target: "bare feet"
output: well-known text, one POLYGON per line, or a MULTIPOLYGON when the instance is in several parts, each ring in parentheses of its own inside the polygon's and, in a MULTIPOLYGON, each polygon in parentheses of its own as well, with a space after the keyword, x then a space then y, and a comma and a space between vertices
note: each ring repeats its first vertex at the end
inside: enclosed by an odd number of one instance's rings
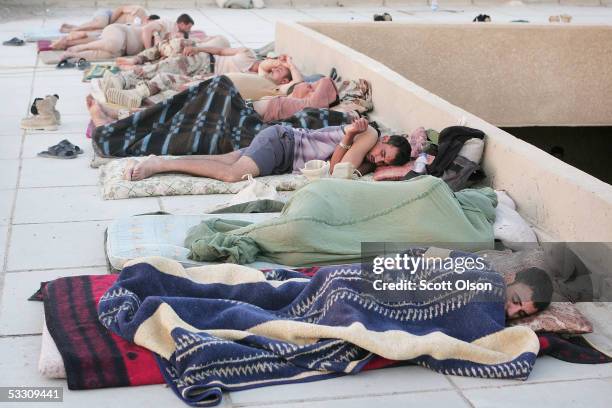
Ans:
POLYGON ((69 24, 66 23, 62 24, 60 28, 60 32, 64 33, 68 33, 76 26, 69 24))
POLYGON ((126 180, 131 181, 134 169, 138 163, 136 160, 132 159, 130 160, 129 160, 127 164, 123 174, 123 178, 126 180))
POLYGON ((57 40, 53 42, 52 41, 51 48, 54 50, 64 50, 67 48, 68 40, 67 36, 63 36, 57 40))
POLYGON ((163 171, 162 167, 164 160, 154 155, 150 155, 148 158, 141 162, 136 165, 131 172, 131 177, 129 178, 133 181, 141 180, 163 171))
POLYGON ((130 57, 117 57, 115 60, 116 65, 123 66, 130 66, 135 65, 135 62, 134 58, 130 57))
POLYGON ((72 31, 67 35, 67 39, 70 40, 76 40, 83 39, 88 37, 88 33, 87 32, 79 31, 72 31))
POLYGON ((93 123, 96 127, 105 125, 110 123, 114 121, 114 119, 105 114, 98 102, 94 99, 92 95, 88 95, 86 98, 87 107, 90 113, 91 117, 93 123))

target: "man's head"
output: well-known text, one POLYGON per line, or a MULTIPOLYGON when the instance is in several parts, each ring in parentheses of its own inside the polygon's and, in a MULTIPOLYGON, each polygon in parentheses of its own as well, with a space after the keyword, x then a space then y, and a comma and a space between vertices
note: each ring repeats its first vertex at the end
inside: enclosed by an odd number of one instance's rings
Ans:
POLYGON ((553 291, 553 287, 552 282, 546 272, 541 269, 533 267, 522 271, 516 274, 513 281, 508 284, 506 290, 506 300, 505 309, 507 318, 511 319, 523 317, 536 313, 545 309, 550 304, 553 291))
POLYGON ((189 33, 194 24, 194 20, 187 14, 181 14, 176 20, 178 31, 184 33, 189 33))
POLYGON ((145 23, 153 21, 161 19, 160 18, 160 16, 155 14, 152 14, 147 17, 147 21, 145 21, 145 23))
POLYGON ((411 147, 408 141, 404 136, 394 135, 390 136, 384 136, 378 140, 376 144, 366 155, 366 160, 378 166, 386 166, 390 165, 397 166, 403 165, 409 161, 411 156, 411 147))
POLYGON ((289 68, 284 65, 279 64, 279 65, 272 68, 267 76, 273 82, 277 85, 282 85, 290 83, 292 79, 291 72, 289 68))

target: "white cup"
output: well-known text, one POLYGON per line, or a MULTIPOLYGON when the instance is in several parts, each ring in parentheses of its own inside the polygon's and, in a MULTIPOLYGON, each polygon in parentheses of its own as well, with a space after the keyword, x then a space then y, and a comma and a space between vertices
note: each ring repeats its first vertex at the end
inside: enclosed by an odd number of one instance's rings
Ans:
POLYGON ((351 179, 356 170, 352 163, 348 162, 342 162, 336 164, 334 168, 333 172, 331 176, 332 178, 351 179))
POLYGON ((329 162, 321 160, 311 160, 305 163, 305 167, 300 170, 304 176, 308 178, 311 181, 321 178, 328 177, 329 173, 329 162))

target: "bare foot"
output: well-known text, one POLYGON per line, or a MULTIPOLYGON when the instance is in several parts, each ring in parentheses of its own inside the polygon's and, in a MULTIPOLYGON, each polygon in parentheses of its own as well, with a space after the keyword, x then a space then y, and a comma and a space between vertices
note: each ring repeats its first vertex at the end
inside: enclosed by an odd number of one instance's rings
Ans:
POLYGON ((116 65, 123 66, 130 66, 135 65, 135 60, 131 57, 117 57, 115 60, 116 65))
POLYGON ((57 40, 53 42, 52 41, 51 48, 54 50, 65 50, 67 47, 68 40, 66 35, 57 40))
POLYGON ((65 23, 63 24, 62 24, 59 31, 63 33, 67 33, 71 31, 75 26, 70 24, 65 23))
POLYGON ((114 121, 114 119, 106 115, 100 106, 94 98, 90 94, 86 98, 86 104, 91 116, 92 121, 96 127, 105 125, 110 123, 114 121))
POLYGON ((131 174, 131 180, 134 181, 141 180, 149 177, 162 171, 162 165, 164 160, 154 155, 150 155, 149 157, 135 166, 131 174))
POLYGON ((70 40, 77 40, 82 39, 88 37, 88 36, 87 32, 79 31, 72 31, 67 35, 67 39, 70 40))
POLYGON ((88 94, 86 97, 86 105, 88 109, 93 105, 93 103, 95 100, 91 94, 88 94))
POLYGON ((72 52, 68 51, 64 51, 60 56, 59 58, 61 62, 62 61, 68 59, 73 58, 74 54, 72 52))
POLYGON ((132 180, 133 173, 134 169, 138 163, 136 160, 132 159, 130 160, 129 160, 124 171, 123 176, 124 179, 130 181, 132 180))

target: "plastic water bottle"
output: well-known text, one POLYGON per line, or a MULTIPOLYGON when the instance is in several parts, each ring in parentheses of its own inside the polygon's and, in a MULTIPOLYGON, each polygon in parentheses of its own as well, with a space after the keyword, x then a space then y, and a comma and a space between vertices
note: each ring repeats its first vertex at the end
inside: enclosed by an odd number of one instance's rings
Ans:
POLYGON ((438 9, 438 1, 436 0, 431 0, 431 10, 433 11, 437 11, 438 9))
POLYGON ((422 152, 416 160, 413 169, 413 171, 419 174, 423 174, 425 172, 427 163, 427 154, 422 152))

